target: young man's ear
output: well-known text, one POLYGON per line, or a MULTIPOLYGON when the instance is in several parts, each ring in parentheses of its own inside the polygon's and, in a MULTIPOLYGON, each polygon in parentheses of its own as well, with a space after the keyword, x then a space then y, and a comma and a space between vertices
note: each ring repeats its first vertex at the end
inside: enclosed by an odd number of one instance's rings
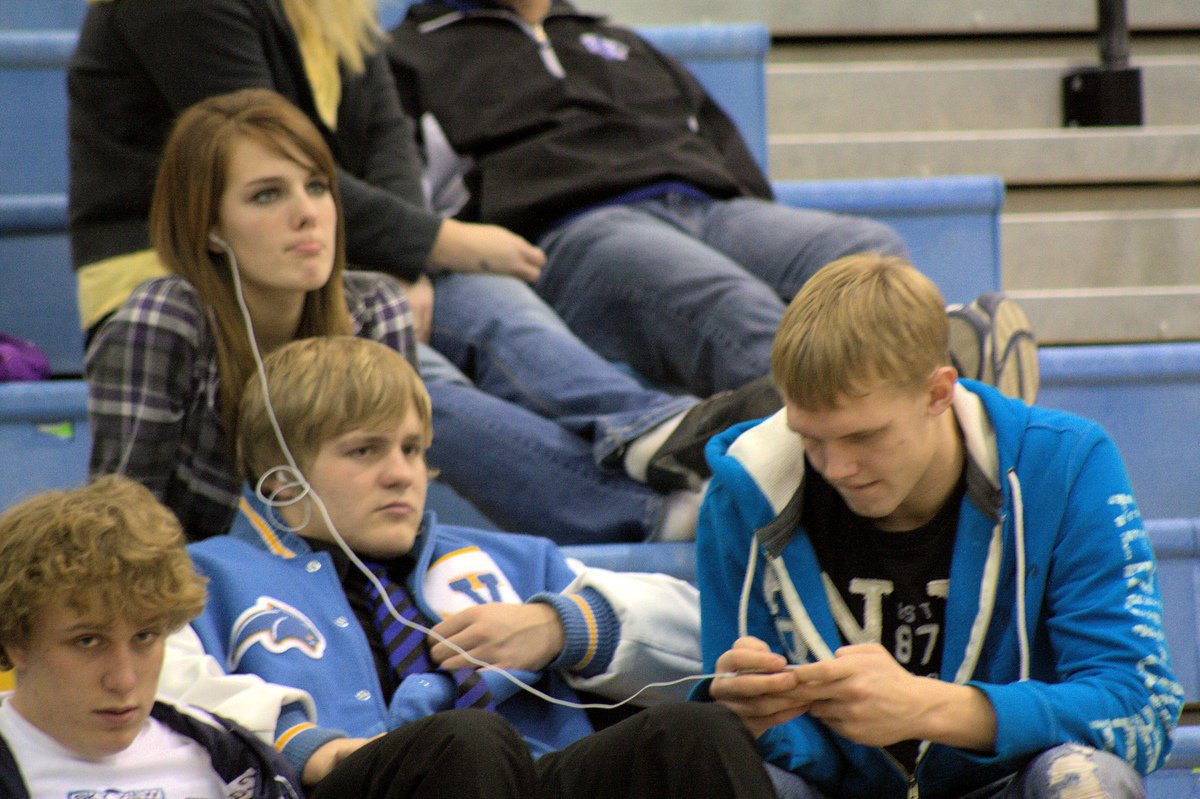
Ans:
POLYGON ((929 412, 932 417, 945 412, 952 404, 958 376, 956 371, 952 366, 943 365, 936 368, 931 374, 928 381, 929 412))

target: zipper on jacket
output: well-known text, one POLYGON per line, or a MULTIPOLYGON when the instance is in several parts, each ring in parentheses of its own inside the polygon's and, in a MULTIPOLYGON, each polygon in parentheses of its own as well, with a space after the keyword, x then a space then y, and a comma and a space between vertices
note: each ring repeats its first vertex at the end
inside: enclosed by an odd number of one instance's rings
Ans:
POLYGON ((922 760, 923 755, 923 751, 918 750, 918 756, 914 764, 914 770, 910 773, 886 748, 880 747, 880 751, 889 759, 905 780, 906 784, 906 799, 920 799, 920 792, 916 777, 916 768, 922 760))
POLYGON ((539 54, 547 70, 556 78, 561 79, 565 78, 565 71, 551 43, 542 23, 534 25, 523 24, 538 47, 539 54))

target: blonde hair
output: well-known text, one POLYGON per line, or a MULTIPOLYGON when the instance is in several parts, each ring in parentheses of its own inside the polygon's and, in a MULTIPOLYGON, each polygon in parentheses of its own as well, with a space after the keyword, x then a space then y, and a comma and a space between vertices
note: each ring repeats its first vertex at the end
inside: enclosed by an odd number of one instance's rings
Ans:
MULTIPOLYGON (((294 20, 298 26, 308 26, 320 30, 341 61, 354 73, 362 73, 365 67, 365 58, 377 49, 384 35, 378 24, 376 3, 372 0, 281 0, 289 21, 294 20)), ((108 2, 113 0, 87 0, 92 4, 108 2)))
POLYGON ((302 38, 303 30, 317 30, 337 55, 339 60, 353 73, 363 73, 366 57, 375 52, 383 38, 383 33, 378 24, 376 3, 371 0, 282 0, 283 10, 296 29, 297 38, 302 38))
POLYGON ((352 327, 343 289, 345 261, 342 203, 337 187, 335 161, 326 143, 309 118, 282 96, 267 89, 247 89, 205 99, 186 110, 177 120, 165 147, 158 173, 150 214, 151 240, 164 266, 194 286, 213 321, 220 381, 219 406, 228 442, 236 440, 237 410, 242 388, 254 368, 250 337, 236 301, 227 255, 210 251, 209 233, 218 222, 220 201, 224 192, 232 149, 237 141, 247 137, 303 167, 315 169, 328 180, 337 211, 338 223, 333 269, 325 286, 307 293, 296 337, 350 333, 352 327))
POLYGON ((773 344, 771 363, 774 381, 787 401, 806 409, 834 409, 844 398, 859 395, 877 382, 903 389, 919 386, 938 366, 949 364, 948 325, 943 299, 933 283, 902 258, 864 252, 834 261, 818 271, 792 300, 782 319, 773 344))
MULTIPOLYGON (((427 448, 432 439, 432 413, 429 395, 411 364, 398 352, 377 341, 350 336, 338 336, 293 341, 271 353, 263 362, 273 410, 287 445, 302 471, 309 468, 323 443, 359 428, 371 430, 399 423, 411 408, 416 410, 420 423, 423 443, 427 448)), ((286 462, 275 436, 259 379, 252 375, 241 397, 238 445, 238 462, 246 479, 254 482, 269 469, 286 462)))
POLYGON ((144 486, 119 475, 108 475, 83 488, 39 494, 13 507, 0 516, 0 668, 12 668, 3 647, 26 644, 40 614, 56 601, 66 601, 72 608, 98 610, 106 616, 162 622, 168 630, 178 629, 203 611, 205 600, 204 580, 193 569, 179 521, 144 486))

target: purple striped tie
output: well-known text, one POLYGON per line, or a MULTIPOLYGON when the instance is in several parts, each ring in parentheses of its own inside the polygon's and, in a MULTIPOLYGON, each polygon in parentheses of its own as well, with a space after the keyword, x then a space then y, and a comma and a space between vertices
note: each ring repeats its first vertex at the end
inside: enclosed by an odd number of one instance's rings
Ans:
MULTIPOLYGON (((394 619, 375 586, 367 581, 367 595, 374 610, 374 619, 391 666, 401 680, 409 675, 437 671, 429 658, 425 634, 394 619)), ((491 694, 475 668, 467 667, 448 672, 456 686, 455 707, 494 710, 491 694)), ((367 563, 368 568, 374 573, 388 593, 388 598, 401 617, 427 627, 431 626, 418 609, 405 588, 390 578, 382 565, 375 563, 367 563)))

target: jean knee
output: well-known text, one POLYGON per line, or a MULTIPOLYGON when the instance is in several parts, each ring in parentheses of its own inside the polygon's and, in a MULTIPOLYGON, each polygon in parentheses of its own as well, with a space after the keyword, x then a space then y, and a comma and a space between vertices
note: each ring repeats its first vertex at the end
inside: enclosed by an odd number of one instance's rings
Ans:
POLYGON ((1141 776, 1124 760, 1110 753, 1079 744, 1072 743, 1058 746, 1042 753, 1027 767, 1025 795, 1034 799, 1144 799, 1145 794, 1141 776))

